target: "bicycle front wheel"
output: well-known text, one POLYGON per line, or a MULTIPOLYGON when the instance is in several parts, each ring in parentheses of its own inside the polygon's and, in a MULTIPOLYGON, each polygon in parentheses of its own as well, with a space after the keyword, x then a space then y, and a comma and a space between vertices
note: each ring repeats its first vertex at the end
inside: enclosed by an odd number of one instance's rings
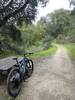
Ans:
POLYGON ((16 97, 19 93, 21 89, 21 83, 20 78, 19 69, 20 68, 16 67, 12 69, 9 74, 7 80, 7 90, 9 95, 13 97, 16 97))

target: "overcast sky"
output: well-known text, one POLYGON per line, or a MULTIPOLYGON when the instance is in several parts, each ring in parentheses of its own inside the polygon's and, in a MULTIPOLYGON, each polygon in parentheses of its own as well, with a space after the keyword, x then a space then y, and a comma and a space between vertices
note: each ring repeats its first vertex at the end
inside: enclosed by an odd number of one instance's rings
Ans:
POLYGON ((69 6, 69 0, 49 0, 49 2, 45 8, 42 8, 40 5, 38 8, 38 13, 36 21, 40 19, 40 17, 45 16, 49 13, 54 11, 55 10, 62 8, 66 9, 70 9, 69 6))

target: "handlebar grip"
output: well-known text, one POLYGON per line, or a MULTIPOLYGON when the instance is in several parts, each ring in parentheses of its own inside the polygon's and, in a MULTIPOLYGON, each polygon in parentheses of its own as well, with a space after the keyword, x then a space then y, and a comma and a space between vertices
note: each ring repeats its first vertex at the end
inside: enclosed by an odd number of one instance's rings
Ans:
POLYGON ((18 58, 14 57, 16 58, 13 58, 14 61, 15 59, 18 65, 18 58))
POLYGON ((24 56, 28 54, 30 55, 34 53, 25 53, 24 56))
POLYGON ((30 53, 28 54, 32 54, 34 53, 30 53))

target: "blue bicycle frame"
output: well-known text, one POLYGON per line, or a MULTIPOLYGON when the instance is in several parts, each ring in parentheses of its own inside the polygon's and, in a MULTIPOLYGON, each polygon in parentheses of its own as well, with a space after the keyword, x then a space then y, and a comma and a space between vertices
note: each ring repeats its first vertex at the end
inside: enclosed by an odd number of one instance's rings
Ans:
POLYGON ((20 64, 19 65, 19 69, 20 73, 19 71, 20 75, 20 80, 23 80, 26 70, 26 66, 29 61, 27 58, 23 58, 20 64))

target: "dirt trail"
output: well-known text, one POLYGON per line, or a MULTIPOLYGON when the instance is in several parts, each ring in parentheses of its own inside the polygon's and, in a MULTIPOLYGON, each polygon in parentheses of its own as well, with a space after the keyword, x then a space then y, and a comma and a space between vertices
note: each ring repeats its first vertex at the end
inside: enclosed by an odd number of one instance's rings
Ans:
MULTIPOLYGON (((21 92, 17 98, 15 99, 18 100, 75 100, 75 69, 71 62, 70 58, 69 58, 68 54, 64 48, 65 47, 61 47, 57 50, 56 54, 52 57, 48 57, 39 59, 36 61, 34 61, 35 67, 34 72, 31 78, 27 80, 27 81, 23 83, 23 88, 21 92)), ((5 100, 10 100, 8 99, 2 99, 5 100)))

